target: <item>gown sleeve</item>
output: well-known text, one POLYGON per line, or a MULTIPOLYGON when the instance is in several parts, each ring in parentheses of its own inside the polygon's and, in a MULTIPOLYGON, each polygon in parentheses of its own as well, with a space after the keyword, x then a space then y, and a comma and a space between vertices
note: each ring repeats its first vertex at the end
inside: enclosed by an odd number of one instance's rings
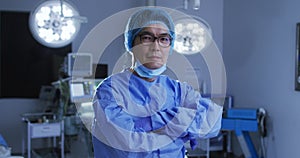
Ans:
POLYGON ((197 111, 194 119, 184 136, 188 138, 184 138, 190 140, 190 144, 193 149, 197 144, 197 138, 209 138, 214 137, 218 135, 221 128, 221 122, 222 118, 223 108, 222 106, 218 105, 209 99, 205 98, 202 97, 199 92, 195 91, 192 87, 187 84, 183 84, 182 88, 185 92, 183 98, 183 107, 190 108, 196 108, 197 111))

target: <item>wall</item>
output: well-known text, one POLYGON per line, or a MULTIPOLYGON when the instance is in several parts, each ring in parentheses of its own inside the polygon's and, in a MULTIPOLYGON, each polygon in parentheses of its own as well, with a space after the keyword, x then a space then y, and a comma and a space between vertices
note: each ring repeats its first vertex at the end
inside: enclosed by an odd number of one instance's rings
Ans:
MULTIPOLYGON (((0 101, 0 132, 6 140, 8 144, 12 147, 12 153, 20 153, 22 148, 22 138, 24 135, 24 129, 25 125, 22 123, 20 115, 26 112, 32 112, 39 111, 42 105, 40 105, 37 99, 20 98, 15 98, 11 99, 1 98, 0 101)), ((78 37, 74 40, 73 45, 73 51, 76 51, 81 41, 90 29, 91 29, 99 22, 106 17, 114 13, 127 8, 136 7, 135 1, 127 1, 111 0, 101 4, 101 1, 93 0, 85 1, 75 0, 70 1, 77 7, 81 15, 88 17, 88 23, 81 25, 81 29, 78 37)), ((0 10, 17 11, 26 11, 31 12, 38 3, 43 1, 35 0, 29 0, 25 1, 19 0, 4 0, 0 2, 0 10)), ((109 58, 105 61, 109 62, 109 58)))
MULTIPOLYGON (((156 5, 169 7, 175 9, 176 9, 186 14, 201 18, 207 22, 210 26, 212 30, 212 37, 214 41, 212 45, 216 46, 219 51, 218 53, 222 53, 223 49, 223 1, 216 0, 202 1, 199 10, 192 10, 193 4, 193 0, 188 0, 189 4, 188 5, 188 10, 184 9, 183 4, 183 0, 172 1, 172 3, 169 1, 158 0, 156 5)), ((211 90, 211 73, 208 69, 215 66, 219 66, 219 64, 212 65, 208 65, 208 63, 206 63, 204 55, 198 53, 193 55, 186 55, 185 57, 192 65, 194 70, 197 74, 198 82, 195 82, 193 78, 191 78, 190 68, 185 69, 181 67, 184 65, 178 63, 172 68, 177 69, 184 69, 180 71, 186 75, 181 80, 189 82, 195 89, 202 90, 201 85, 204 81, 207 87, 205 91, 210 94, 211 90), (198 83, 200 87, 196 87, 198 83)), ((179 57, 174 54, 170 56, 170 60, 177 61, 179 57)), ((214 49, 209 49, 207 52, 216 50, 214 49)), ((169 66, 171 63, 169 60, 169 66)))
MULTIPOLYGON (((12 146, 14 153, 20 153, 21 151, 23 124, 22 125, 19 115, 25 112, 38 111, 41 105, 39 103, 36 99, 18 98, 10 99, 0 98, 0 117, 1 115, 0 124, 0 132, 5 138, 10 146, 12 146)), ((88 18, 88 23, 81 25, 81 29, 73 44, 73 51, 77 51, 81 43, 89 32, 100 22, 104 19, 115 13, 122 10, 145 5, 145 1, 129 0, 126 1, 114 0, 105 1, 93 0, 84 1, 80 0, 70 0, 78 9, 81 15, 88 18)), ((207 21, 211 26, 213 30, 213 37, 220 50, 222 50, 223 34, 223 27, 222 23, 223 13, 223 2, 218 0, 210 0, 201 2, 201 7, 199 11, 185 11, 186 13, 199 16, 207 21)), ((0 3, 0 10, 29 11, 33 10, 36 5, 42 1, 38 0, 2 0, 0 3)), ((123 44, 122 42, 115 47, 111 48, 113 55, 109 53, 105 54, 102 61, 109 64, 109 71, 110 73, 113 66, 109 63, 114 63, 124 51, 123 44)), ((156 5, 177 9, 183 12, 182 8, 183 0, 172 1, 158 0, 156 5)), ((192 55, 190 58, 195 59, 192 55)), ((198 62, 196 59, 194 62, 198 62)))
POLYGON ((255 108, 262 107, 267 110, 269 117, 267 122, 268 136, 265 140, 267 154, 267 158, 285 158, 283 157, 294 158, 299 157, 299 144, 300 138, 299 134, 300 126, 297 122, 300 115, 299 107, 300 99, 300 92, 294 91, 296 34, 296 23, 300 21, 300 1, 294 0, 253 0, 249 1, 233 0, 228 1, 224 1, 224 38, 223 45, 225 65, 227 69, 228 83, 228 92, 235 97, 234 105, 237 107, 246 107, 255 108))

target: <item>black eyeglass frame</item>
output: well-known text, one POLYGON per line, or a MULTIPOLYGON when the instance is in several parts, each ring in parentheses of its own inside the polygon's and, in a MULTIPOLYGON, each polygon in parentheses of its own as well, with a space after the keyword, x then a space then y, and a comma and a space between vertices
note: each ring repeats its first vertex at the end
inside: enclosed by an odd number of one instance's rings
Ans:
POLYGON ((157 40, 158 40, 158 44, 162 47, 166 48, 170 46, 171 46, 173 38, 172 38, 170 34, 166 33, 159 35, 158 37, 154 36, 155 35, 149 32, 144 32, 138 35, 140 38, 140 40, 141 44, 147 46, 152 44, 157 40), (142 36, 146 36, 144 35, 150 36, 154 39, 150 40, 152 41, 148 43, 143 42, 142 36), (169 38, 170 43, 168 45, 164 45, 160 40, 162 38, 169 38))

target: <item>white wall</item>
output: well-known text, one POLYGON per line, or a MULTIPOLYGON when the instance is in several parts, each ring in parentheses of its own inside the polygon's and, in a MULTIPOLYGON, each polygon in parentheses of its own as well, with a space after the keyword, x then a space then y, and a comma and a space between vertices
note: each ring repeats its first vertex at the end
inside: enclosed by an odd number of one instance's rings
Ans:
POLYGON ((248 107, 253 108, 262 107, 266 109, 269 115, 268 122, 268 137, 265 139, 267 147, 267 158, 299 158, 299 150, 300 134, 299 136, 300 125, 298 122, 300 114, 299 108, 300 104, 300 92, 294 90, 296 40, 296 23, 300 21, 300 1, 294 0, 249 0, 247 1, 235 0, 224 1, 224 27, 223 52, 228 78, 228 91, 235 97, 235 106, 240 107, 248 107))

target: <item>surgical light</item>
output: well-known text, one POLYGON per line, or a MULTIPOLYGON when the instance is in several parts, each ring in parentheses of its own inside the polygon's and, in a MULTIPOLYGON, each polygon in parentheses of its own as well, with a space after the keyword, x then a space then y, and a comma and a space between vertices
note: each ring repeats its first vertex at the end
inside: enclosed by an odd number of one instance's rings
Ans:
POLYGON ((191 17, 189 18, 182 18, 178 20, 175 21, 175 29, 176 35, 174 47, 175 51, 182 54, 193 54, 198 53, 205 49, 211 42, 211 36, 212 32, 210 27, 209 24, 202 19, 197 17, 191 17))
POLYGON ((30 15, 29 20, 30 29, 32 33, 34 38, 40 43, 46 46, 54 48, 62 47, 67 45, 71 43, 78 33, 80 29, 80 24, 87 21, 85 17, 81 17, 75 6, 68 2, 64 0, 48 0, 43 2, 39 5, 32 11, 30 15))

